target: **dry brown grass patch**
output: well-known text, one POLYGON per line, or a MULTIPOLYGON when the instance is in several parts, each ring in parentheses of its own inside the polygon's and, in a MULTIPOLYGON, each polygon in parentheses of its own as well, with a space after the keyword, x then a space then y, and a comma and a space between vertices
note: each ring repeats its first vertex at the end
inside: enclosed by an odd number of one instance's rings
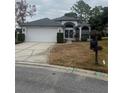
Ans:
POLYGON ((102 61, 104 58, 107 63, 107 40, 102 40, 104 41, 100 41, 99 44, 103 46, 103 50, 99 52, 99 61, 100 65, 95 65, 94 62, 94 52, 91 50, 90 50, 89 46, 90 48, 89 42, 74 42, 71 44, 59 44, 55 45, 51 52, 50 57, 49 55, 50 62, 49 62, 50 64, 59 65, 70 67, 73 67, 86 69, 98 71, 107 73, 108 72, 107 65, 103 65, 102 61))

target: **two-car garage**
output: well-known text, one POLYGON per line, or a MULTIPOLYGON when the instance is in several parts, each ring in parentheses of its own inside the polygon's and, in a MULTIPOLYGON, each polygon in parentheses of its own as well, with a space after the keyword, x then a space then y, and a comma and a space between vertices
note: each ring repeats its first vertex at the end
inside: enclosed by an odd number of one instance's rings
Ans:
POLYGON ((32 42, 56 42, 57 40, 57 33, 62 26, 60 22, 57 22, 48 18, 43 18, 45 19, 42 19, 30 22, 25 23, 22 25, 25 29, 25 41, 32 42))
POLYGON ((29 41, 34 42, 32 41, 37 42, 55 42, 58 40, 56 38, 58 30, 58 27, 27 27, 25 33, 25 37, 26 41, 29 41))

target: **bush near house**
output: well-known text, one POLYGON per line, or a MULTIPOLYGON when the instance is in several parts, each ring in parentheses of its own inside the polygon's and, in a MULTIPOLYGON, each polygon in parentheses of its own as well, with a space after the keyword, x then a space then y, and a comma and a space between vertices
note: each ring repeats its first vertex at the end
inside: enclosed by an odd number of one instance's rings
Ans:
POLYGON ((18 41, 24 42, 25 40, 25 34, 18 34, 18 41))
POLYGON ((16 44, 21 43, 25 41, 25 34, 21 33, 17 34, 16 32, 15 35, 15 42, 16 44))
POLYGON ((102 40, 102 32, 94 30, 92 30, 90 34, 91 34, 91 40, 93 38, 94 34, 97 36, 97 40, 102 40))
POLYGON ((59 32, 57 34, 57 43, 64 43, 64 40, 63 33, 59 32))
POLYGON ((87 40, 89 37, 89 35, 87 34, 82 34, 81 41, 87 41, 87 40))

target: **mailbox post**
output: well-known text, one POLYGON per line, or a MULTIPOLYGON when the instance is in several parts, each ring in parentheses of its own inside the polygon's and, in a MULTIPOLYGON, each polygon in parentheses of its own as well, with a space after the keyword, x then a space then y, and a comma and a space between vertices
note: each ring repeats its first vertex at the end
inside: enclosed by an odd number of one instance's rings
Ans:
POLYGON ((94 48, 95 54, 95 64, 99 65, 98 64, 98 42, 96 38, 95 44, 96 42, 95 50, 94 48))
POLYGON ((93 36, 95 37, 91 39, 90 44, 90 49, 92 49, 95 53, 95 64, 99 65, 98 64, 98 41, 96 36, 93 36))

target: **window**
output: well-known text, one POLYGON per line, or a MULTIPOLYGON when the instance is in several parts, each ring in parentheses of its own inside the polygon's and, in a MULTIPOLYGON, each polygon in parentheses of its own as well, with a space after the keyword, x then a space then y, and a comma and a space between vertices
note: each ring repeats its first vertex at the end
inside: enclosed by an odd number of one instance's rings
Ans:
POLYGON ((65 30, 65 38, 68 38, 68 30, 65 30))

